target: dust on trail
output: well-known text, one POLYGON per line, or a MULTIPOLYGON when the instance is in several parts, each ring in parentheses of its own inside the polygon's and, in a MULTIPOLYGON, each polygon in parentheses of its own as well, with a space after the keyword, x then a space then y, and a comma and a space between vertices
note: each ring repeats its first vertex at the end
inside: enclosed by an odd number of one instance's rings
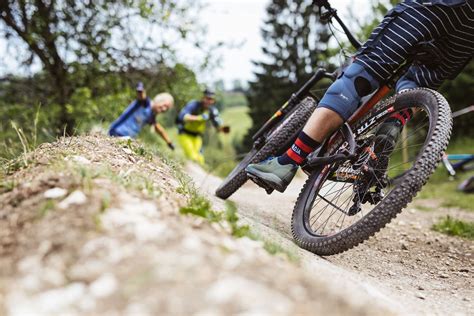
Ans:
POLYGON ((62 138, 54 144, 45 144, 28 156, 29 166, 4 178, 0 192, 0 315, 220 315, 239 314, 278 315, 311 314, 352 315, 390 315, 393 311, 382 304, 372 304, 365 294, 357 294, 359 301, 330 288, 325 279, 305 272, 282 256, 272 256, 265 251, 262 243, 245 238, 237 239, 230 236, 230 227, 224 223, 210 223, 200 218, 180 215, 178 209, 187 202, 182 187, 173 170, 158 159, 137 148, 133 150, 125 143, 102 136, 62 138))
MULTIPOLYGON (((258 230, 283 244, 301 257, 301 266, 306 270, 318 275, 343 293, 349 288, 349 292, 356 293, 365 292, 368 296, 402 314, 410 314, 472 315, 474 308, 474 259, 474 242, 433 232, 430 228, 440 217, 450 215, 474 221, 474 214, 457 210, 438 207, 431 201, 416 201, 434 207, 432 211, 419 211, 411 204, 390 224, 375 236, 361 245, 340 255, 322 258, 299 248, 292 241, 290 223, 293 206, 306 178, 302 175, 295 179, 284 194, 274 193, 269 197, 263 190, 252 183, 248 182, 229 199, 238 204, 239 213, 243 216, 258 230)), ((188 170, 200 188, 212 197, 221 179, 205 173, 196 166, 189 165, 188 170)), ((221 203, 218 198, 213 198, 215 203, 221 203)))

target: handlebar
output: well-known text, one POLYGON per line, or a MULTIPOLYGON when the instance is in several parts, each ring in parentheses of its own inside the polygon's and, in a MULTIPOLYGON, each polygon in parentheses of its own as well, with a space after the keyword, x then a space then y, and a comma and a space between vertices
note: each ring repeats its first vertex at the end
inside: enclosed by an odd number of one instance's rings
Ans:
POLYGON ((328 12, 324 13, 325 17, 329 20, 334 17, 343 30, 352 46, 356 49, 359 49, 362 45, 350 31, 338 15, 336 10, 332 8, 328 0, 313 0, 313 5, 317 5, 321 8, 325 8, 328 12))

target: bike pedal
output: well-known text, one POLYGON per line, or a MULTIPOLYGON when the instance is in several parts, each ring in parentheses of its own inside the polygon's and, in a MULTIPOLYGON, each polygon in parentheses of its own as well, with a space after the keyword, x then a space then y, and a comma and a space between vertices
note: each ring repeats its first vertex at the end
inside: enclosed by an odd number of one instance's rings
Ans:
POLYGON ((268 185, 263 181, 259 178, 252 174, 248 173, 248 177, 256 184, 260 187, 264 189, 265 189, 266 193, 269 195, 274 192, 274 188, 273 188, 268 185))

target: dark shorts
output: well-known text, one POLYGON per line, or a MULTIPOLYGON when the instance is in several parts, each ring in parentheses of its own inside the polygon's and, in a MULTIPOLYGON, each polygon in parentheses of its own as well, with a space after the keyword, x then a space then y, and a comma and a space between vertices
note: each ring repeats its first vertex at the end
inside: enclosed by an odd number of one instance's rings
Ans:
POLYGON ((429 45, 435 46, 440 58, 438 63, 413 64, 406 75, 419 86, 437 89, 445 79, 453 79, 472 58, 474 51, 474 9, 472 5, 468 4, 452 7, 440 5, 424 5, 412 2, 405 2, 398 5, 388 13, 378 27, 374 29, 370 37, 357 54, 355 62, 361 65, 380 82, 384 82, 408 57, 415 53, 420 42, 429 42, 429 45))

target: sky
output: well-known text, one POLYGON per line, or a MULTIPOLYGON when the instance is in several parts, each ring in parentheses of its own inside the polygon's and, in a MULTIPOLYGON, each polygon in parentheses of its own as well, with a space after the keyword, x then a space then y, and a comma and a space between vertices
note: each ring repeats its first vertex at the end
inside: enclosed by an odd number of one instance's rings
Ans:
MULTIPOLYGON (((231 86, 233 79, 239 79, 243 81, 247 81, 253 79, 253 69, 252 60, 263 60, 264 56, 261 49, 263 44, 260 32, 266 14, 265 9, 270 0, 206 0, 208 5, 203 13, 203 23, 207 24, 208 28, 208 32, 207 36, 209 40, 215 42, 219 41, 243 43, 238 49, 221 49, 222 59, 221 66, 210 73, 198 73, 198 80, 210 83, 219 79, 224 80, 227 86, 231 86)), ((369 0, 354 0, 349 3, 354 9, 354 13, 362 17, 366 13, 369 0)), ((331 5, 338 10, 343 19, 348 13, 348 2, 345 0, 330 0, 331 5)))
POLYGON ((221 49, 222 59, 221 67, 213 71, 213 75, 205 74, 200 74, 201 80, 208 81, 214 78, 223 79, 227 84, 231 83, 233 79, 239 79, 246 81, 252 78, 252 60, 258 60, 264 58, 261 49, 263 43, 260 34, 260 27, 262 26, 265 15, 265 8, 270 0, 208 0, 208 6, 203 13, 203 22, 208 25, 208 32, 207 37, 212 42, 222 41, 240 44, 238 48, 232 49, 221 49))
MULTIPOLYGON (((265 9, 270 0, 203 0, 207 5, 202 14, 202 23, 207 24, 208 31, 207 37, 210 42, 216 42, 223 41, 228 43, 241 44, 237 49, 222 48, 219 50, 222 60, 219 68, 209 71, 198 73, 198 79, 202 82, 209 84, 222 79, 229 88, 234 79, 239 79, 244 82, 253 79, 253 69, 252 60, 263 60, 264 56, 261 50, 263 43, 260 32, 266 14, 265 9)), ((0 39, 0 73, 10 72, 14 67, 15 63, 14 58, 15 52, 7 52, 5 39, 0 39)), ((354 0, 350 2, 356 13, 362 15, 367 7, 368 0, 354 0)), ((331 0, 332 6, 338 10, 343 18, 346 14, 348 2, 344 0, 331 0)))

